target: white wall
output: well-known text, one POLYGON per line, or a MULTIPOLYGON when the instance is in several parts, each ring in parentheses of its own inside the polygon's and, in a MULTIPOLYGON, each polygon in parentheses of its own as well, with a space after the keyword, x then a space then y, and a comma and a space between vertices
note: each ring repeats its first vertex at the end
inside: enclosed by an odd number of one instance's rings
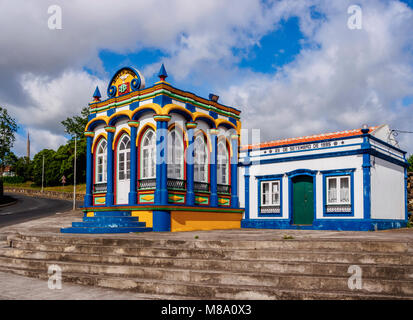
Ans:
MULTIPOLYGON (((252 165, 250 168, 250 218, 255 219, 285 219, 289 218, 289 212, 288 177, 285 175, 282 180, 282 202, 282 217, 258 217, 258 181, 255 176, 275 174, 282 174, 299 169, 306 169, 318 171, 326 170, 347 169, 356 169, 354 173, 354 217, 331 217, 335 219, 359 219, 363 218, 363 191, 362 156, 345 156, 331 158, 304 160, 275 163, 270 164, 252 165)), ((316 175, 316 215, 317 219, 330 219, 327 217, 323 217, 323 176, 321 172, 316 175)), ((242 194, 244 191, 240 188, 240 202, 243 206, 245 202, 242 194)), ((244 170, 240 171, 240 182, 244 179, 243 174, 244 170)))
POLYGON ((405 219, 405 193, 404 168, 397 165, 378 158, 372 158, 371 161, 375 165, 371 167, 371 219, 405 219))

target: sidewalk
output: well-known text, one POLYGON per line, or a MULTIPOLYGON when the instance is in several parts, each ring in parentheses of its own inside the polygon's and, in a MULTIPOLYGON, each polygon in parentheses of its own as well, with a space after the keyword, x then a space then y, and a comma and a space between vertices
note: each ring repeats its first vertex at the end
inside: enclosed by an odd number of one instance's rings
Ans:
POLYGON ((25 277, 8 273, 0 272, 0 300, 149 300, 160 299, 155 295, 148 295, 136 293, 128 291, 122 291, 106 289, 102 288, 85 286, 62 282, 62 289, 48 289, 48 280, 43 280, 25 277))

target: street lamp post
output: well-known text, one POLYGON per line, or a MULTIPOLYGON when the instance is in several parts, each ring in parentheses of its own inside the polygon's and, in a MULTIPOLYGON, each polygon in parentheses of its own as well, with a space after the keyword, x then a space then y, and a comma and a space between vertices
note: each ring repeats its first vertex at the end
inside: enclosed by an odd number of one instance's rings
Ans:
POLYGON ((42 184, 41 193, 43 193, 44 179, 44 155, 43 153, 42 168, 42 184))
POLYGON ((76 165, 77 147, 76 143, 77 139, 76 140, 76 135, 74 136, 75 140, 75 145, 74 162, 74 177, 73 194, 73 212, 76 208, 76 165))

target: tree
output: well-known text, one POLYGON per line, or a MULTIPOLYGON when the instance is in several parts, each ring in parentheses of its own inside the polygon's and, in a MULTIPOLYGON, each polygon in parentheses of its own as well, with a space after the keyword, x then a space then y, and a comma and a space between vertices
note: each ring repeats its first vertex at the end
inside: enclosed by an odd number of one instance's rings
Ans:
POLYGON ((4 170, 5 163, 7 156, 10 152, 10 151, 13 146, 15 139, 14 135, 18 128, 16 121, 8 114, 7 109, 0 107, 0 177, 4 170))
POLYGON ((66 118, 66 120, 61 121, 62 125, 65 127, 65 131, 72 136, 80 137, 84 137, 84 130, 88 122, 88 117, 90 113, 90 111, 89 107, 84 107, 81 111, 81 116, 75 116, 71 118, 66 118))
POLYGON ((34 156, 32 161, 33 165, 33 178, 36 185, 41 185, 42 181, 43 155, 44 157, 44 186, 51 186, 59 184, 60 164, 58 161, 55 161, 55 157, 56 151, 49 149, 43 149, 34 156))
POLYGON ((411 154, 407 160, 409 164, 409 166, 407 170, 410 172, 413 172, 413 153, 412 156, 411 154))
POLYGON ((33 165, 29 158, 25 156, 17 159, 16 163, 14 164, 13 169, 17 176, 22 177, 24 181, 27 181, 32 179, 32 169, 33 165))

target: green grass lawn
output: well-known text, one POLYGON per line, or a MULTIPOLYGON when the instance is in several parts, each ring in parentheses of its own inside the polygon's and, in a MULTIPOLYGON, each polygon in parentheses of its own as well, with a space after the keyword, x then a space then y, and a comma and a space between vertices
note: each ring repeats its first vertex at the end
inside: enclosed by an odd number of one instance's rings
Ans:
MULTIPOLYGON (((14 184, 10 183, 4 183, 4 187, 12 187, 28 189, 37 190, 41 190, 41 186, 35 186, 34 187, 33 182, 27 181, 23 183, 18 183, 14 184)), ((64 185, 60 186, 44 187, 44 191, 70 192, 69 193, 73 192, 73 185, 68 185, 62 186, 64 185)), ((77 184, 76 187, 76 193, 86 193, 86 184, 77 184)))

